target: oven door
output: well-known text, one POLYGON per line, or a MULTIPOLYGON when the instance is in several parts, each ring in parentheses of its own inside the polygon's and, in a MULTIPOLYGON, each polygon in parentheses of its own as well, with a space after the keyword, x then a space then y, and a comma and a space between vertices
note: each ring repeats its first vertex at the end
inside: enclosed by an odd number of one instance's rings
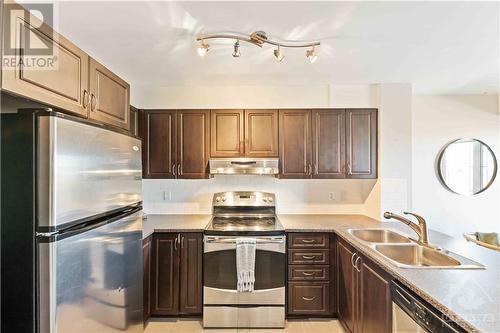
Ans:
POLYGON ((255 237, 257 241, 255 265, 255 283, 253 292, 237 292, 236 249, 236 236, 205 236, 204 257, 204 304, 211 305, 237 305, 241 304, 254 305, 284 305, 285 299, 285 288, 286 260, 285 255, 286 237, 284 236, 255 237))

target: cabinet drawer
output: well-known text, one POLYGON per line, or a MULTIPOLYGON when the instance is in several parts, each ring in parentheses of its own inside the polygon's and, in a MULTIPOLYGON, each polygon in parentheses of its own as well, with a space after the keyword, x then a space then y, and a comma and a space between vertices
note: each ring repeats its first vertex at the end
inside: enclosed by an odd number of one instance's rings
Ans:
POLYGON ((330 266, 320 266, 298 265, 289 265, 288 268, 288 279, 291 281, 328 281, 330 274, 330 266))
POLYGON ((329 250, 307 250, 293 249, 288 251, 288 264, 310 264, 329 265, 329 250))
POLYGON ((329 244, 329 235, 321 233, 290 233, 288 239, 289 240, 288 247, 291 248, 328 248, 329 244))
POLYGON ((319 283, 316 282, 312 283, 298 283, 294 282, 289 284, 288 293, 288 313, 292 315, 327 315, 330 313, 329 286, 329 282, 319 283))

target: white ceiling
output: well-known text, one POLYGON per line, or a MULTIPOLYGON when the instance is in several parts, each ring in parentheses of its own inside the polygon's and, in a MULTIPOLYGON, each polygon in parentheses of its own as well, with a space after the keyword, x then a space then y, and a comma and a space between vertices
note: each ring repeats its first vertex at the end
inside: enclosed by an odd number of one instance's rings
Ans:
POLYGON ((56 7, 57 30, 134 85, 268 85, 297 84, 363 84, 397 82, 412 82, 416 93, 497 93, 499 77, 499 2, 234 2, 136 2, 116 1, 77 2, 59 2, 56 7), (282 63, 274 61, 272 45, 261 49, 249 44, 242 44, 241 57, 236 59, 231 56, 232 44, 211 42, 211 50, 205 58, 200 58, 196 52, 195 34, 223 31, 251 32, 255 30, 262 30, 282 39, 321 40, 318 62, 311 65, 304 56, 305 50, 285 48, 286 56, 282 63))

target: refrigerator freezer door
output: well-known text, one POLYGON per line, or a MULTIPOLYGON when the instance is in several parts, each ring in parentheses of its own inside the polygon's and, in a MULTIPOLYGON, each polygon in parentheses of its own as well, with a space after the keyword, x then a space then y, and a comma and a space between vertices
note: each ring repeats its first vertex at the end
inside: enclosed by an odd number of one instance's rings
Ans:
POLYGON ((96 228, 71 236, 61 238, 51 242, 38 241, 38 307, 38 333, 57 333, 72 332, 76 333, 98 332, 102 333, 115 332, 139 333, 143 331, 142 310, 143 305, 142 298, 142 211, 140 210, 132 214, 96 228))
POLYGON ((142 201, 141 190, 142 167, 141 158, 141 141, 135 138, 82 122, 48 115, 39 115, 37 119, 37 160, 36 164, 37 188, 37 231, 42 232, 51 232, 82 221, 142 201))

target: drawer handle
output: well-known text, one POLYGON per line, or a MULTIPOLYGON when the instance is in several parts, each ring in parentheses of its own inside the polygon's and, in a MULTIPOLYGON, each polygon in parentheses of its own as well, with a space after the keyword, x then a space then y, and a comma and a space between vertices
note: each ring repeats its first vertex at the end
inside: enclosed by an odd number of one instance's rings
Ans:
POLYGON ((316 241, 313 239, 302 239, 302 242, 305 243, 312 243, 316 241))
POLYGON ((303 275, 308 276, 313 276, 314 274, 315 273, 302 272, 303 275))
POLYGON ((303 297, 301 298, 305 301, 312 301, 317 297, 306 298, 308 297, 303 297))
POLYGON ((314 256, 310 256, 302 255, 302 258, 305 259, 313 259, 316 257, 314 256))

